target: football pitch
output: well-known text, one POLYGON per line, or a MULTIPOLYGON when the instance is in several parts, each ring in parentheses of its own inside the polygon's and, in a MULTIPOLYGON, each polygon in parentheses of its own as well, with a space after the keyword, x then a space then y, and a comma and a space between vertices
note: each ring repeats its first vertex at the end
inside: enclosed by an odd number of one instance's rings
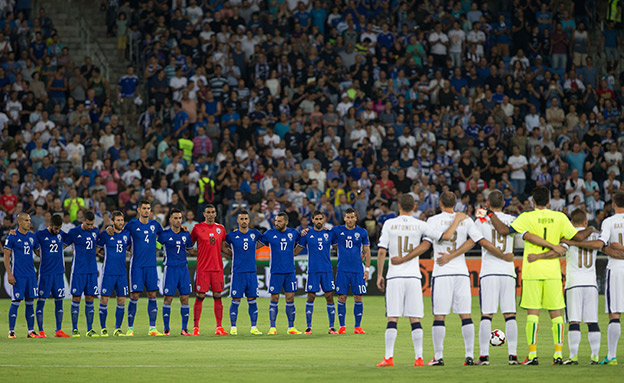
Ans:
MULTIPOLYGON (((481 382, 504 381, 551 382, 568 380, 578 382, 597 381, 620 382, 624 380, 623 366, 590 366, 587 327, 583 324, 578 366, 551 366, 553 348, 550 321, 546 312, 541 314, 538 346, 539 366, 507 366, 507 346, 490 348, 490 366, 463 366, 464 348, 458 315, 451 315, 446 319, 445 367, 413 367, 414 356, 409 323, 406 318, 399 321, 393 368, 378 368, 374 365, 383 359, 385 323, 383 296, 364 297, 363 327, 367 335, 353 335, 353 301, 350 296, 347 305, 347 335, 328 335, 324 297, 318 297, 315 306, 312 335, 286 335, 284 300, 280 300, 276 336, 254 336, 249 334, 249 321, 246 302, 241 303, 238 318, 238 336, 213 336, 215 325, 211 299, 205 299, 201 324, 202 336, 184 337, 179 335, 180 326, 179 301, 172 303, 172 337, 147 337, 147 298, 140 299, 135 324, 135 336, 131 338, 87 338, 83 302, 79 324, 82 338, 27 339, 23 301, 20 307, 16 331, 18 339, 6 339, 9 300, 0 300, 0 381, 94 381, 175 381, 196 380, 213 382, 228 381, 247 382, 312 381, 384 381, 418 379, 445 381, 476 381, 481 382)), ((425 297, 424 340, 424 363, 433 357, 431 334, 432 316, 430 298, 425 297)), ((519 309, 518 318, 519 337, 518 359, 523 360, 527 353, 525 330, 526 313, 519 309)), ((268 297, 258 300, 259 312, 258 328, 266 334, 268 330, 268 297)), ((607 350, 607 315, 603 313, 605 298, 601 295, 600 312, 600 325, 602 332, 601 360, 607 350)), ((53 335, 54 325, 53 300, 47 300, 44 319, 48 336, 53 335)), ((473 297, 473 320, 475 324, 475 359, 479 356, 478 341, 479 314, 478 297, 473 297)), ((305 329, 304 298, 296 298, 297 313, 296 326, 301 332, 305 329)), ((64 330, 69 333, 71 329, 69 309, 70 302, 65 300, 64 330)), ((229 299, 224 299, 224 327, 229 331, 229 299)), ((491 328, 506 329, 501 315, 496 315, 491 328)), ((109 310, 108 321, 110 334, 114 323, 114 310, 109 310)), ((162 298, 159 304, 158 329, 162 331, 162 298)), ((618 354, 624 363, 624 341, 620 340, 618 354)), ((98 302, 93 326, 99 332, 98 302)), ((568 355, 566 327, 564 358, 568 355)))

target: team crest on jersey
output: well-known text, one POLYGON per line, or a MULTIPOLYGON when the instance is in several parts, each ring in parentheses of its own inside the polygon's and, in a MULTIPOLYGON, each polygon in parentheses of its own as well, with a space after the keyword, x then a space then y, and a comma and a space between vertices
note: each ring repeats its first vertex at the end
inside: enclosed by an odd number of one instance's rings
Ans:
POLYGON ((250 237, 253 241, 255 238, 255 234, 251 234, 250 237))
POLYGON ((96 233, 92 233, 92 237, 95 239, 97 236, 97 234, 96 233))
POLYGON ((150 229, 152 232, 155 232, 155 227, 156 226, 152 225, 151 224, 150 229))
POLYGON ((220 228, 217 228, 216 230, 217 234, 220 234, 221 232, 220 228))
POLYGON ((123 237, 123 241, 126 242, 127 242, 127 237, 125 234, 123 237))
POLYGON ((355 233, 355 239, 358 240, 360 236, 360 234, 359 233, 355 233))
POLYGON ((292 241, 293 237, 292 233, 288 233, 288 237, 290 241, 291 239, 292 241))
POLYGON ((59 234, 58 233, 57 238, 60 242, 62 239, 62 238, 61 234, 59 234))
POLYGON ((186 237, 183 236, 182 238, 182 242, 185 243, 186 243, 186 237))
POLYGON ((328 240, 328 234, 326 233, 323 235, 325 240, 328 240))

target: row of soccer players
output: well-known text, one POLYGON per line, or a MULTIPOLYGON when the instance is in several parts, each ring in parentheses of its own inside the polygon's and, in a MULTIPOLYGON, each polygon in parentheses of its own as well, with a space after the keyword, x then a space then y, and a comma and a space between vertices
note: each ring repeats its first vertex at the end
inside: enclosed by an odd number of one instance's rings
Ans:
POLYGON ((519 364, 516 353, 518 338, 515 297, 516 276, 513 261, 513 233, 519 233, 525 242, 522 270, 522 297, 520 306, 528 311, 526 332, 529 354, 523 364, 538 365, 536 340, 539 310, 547 309, 552 319, 555 349, 553 364, 578 364, 578 351, 581 337, 580 322, 586 323, 589 331, 588 337, 591 349, 591 364, 617 364, 616 352, 620 331, 619 319, 624 307, 624 248, 621 243, 624 232, 624 193, 617 193, 613 196, 615 215, 603 221, 601 236, 588 227, 585 212, 578 210, 572 213, 572 222, 562 213, 549 210, 549 191, 538 187, 533 194, 535 210, 514 217, 501 212, 504 200, 501 191, 493 191, 488 198, 489 210, 480 210, 474 222, 463 214, 452 211, 456 202, 454 193, 442 193, 440 200, 441 213, 424 222, 411 217, 414 201, 409 195, 402 196, 399 201, 400 216, 384 222, 379 245, 377 286, 386 293, 386 309, 388 320, 385 336, 385 356, 379 367, 393 366, 394 343, 397 336, 397 319, 402 316, 408 317, 412 325, 412 337, 415 353, 415 366, 423 366, 422 351, 423 331, 419 321, 423 316, 423 301, 418 257, 432 246, 435 261, 432 276, 432 305, 434 318, 432 336, 435 355, 428 365, 443 366, 443 346, 445 335, 445 318, 452 311, 460 316, 465 347, 465 365, 488 365, 492 316, 500 310, 505 319, 508 344, 508 364, 519 364), (481 321, 479 331, 480 358, 474 361, 474 325, 471 319, 471 288, 464 253, 474 247, 476 242, 483 248, 480 278, 481 321), (599 363, 600 333, 598 322, 598 288, 596 280, 595 259, 600 248, 610 257, 607 269, 606 308, 610 321, 608 332, 608 355, 599 363), (562 357, 563 323, 561 312, 565 307, 569 324, 569 341, 570 357, 564 362, 562 357), (565 295, 564 301, 559 256, 567 256, 565 295), (387 254, 391 257, 388 272, 384 280, 383 273, 387 254))
POLYGON ((47 337, 43 328, 43 310, 46 298, 55 297, 56 337, 69 337, 61 328, 63 317, 64 273, 63 247, 73 245, 73 255, 70 286, 72 329, 72 336, 79 337, 78 322, 81 295, 85 296, 85 312, 88 337, 99 336, 92 327, 95 310, 94 298, 100 294, 99 312, 102 336, 108 336, 107 319, 109 297, 115 292, 116 303, 114 336, 132 336, 138 299, 145 288, 148 298, 149 336, 170 335, 169 323, 173 296, 178 292, 181 300, 182 335, 191 335, 187 328, 190 312, 189 299, 192 289, 187 262, 187 254, 197 255, 196 293, 193 335, 198 335, 203 300, 208 290, 213 293, 217 335, 228 335, 222 326, 222 311, 221 294, 224 289, 222 253, 233 258, 231 290, 232 302, 230 309, 231 333, 237 334, 236 321, 241 298, 247 297, 253 334, 261 334, 256 325, 258 315, 257 304, 256 248, 268 244, 271 253, 269 290, 271 294, 269 313, 270 323, 269 334, 276 334, 279 293, 285 292, 289 334, 301 334, 294 326, 295 314, 294 295, 298 287, 294 265, 294 256, 307 247, 310 257, 307 286, 308 298, 306 305, 307 333, 312 333, 311 322, 314 298, 321 286, 326 295, 330 334, 346 333, 346 301, 349 288, 354 294, 355 333, 364 334, 361 324, 363 310, 362 295, 365 295, 370 263, 370 249, 367 231, 357 226, 355 210, 346 211, 344 226, 337 226, 330 231, 325 229, 324 215, 318 212, 313 215, 314 229, 300 232, 287 227, 288 217, 284 212, 275 218, 275 228, 264 233, 249 228, 248 212, 238 214, 239 229, 227 234, 223 226, 215 223, 216 209, 210 204, 204 210, 205 222, 195 225, 190 234, 183 224, 180 210, 172 210, 169 221, 171 227, 164 231, 159 223, 149 218, 151 211, 149 202, 142 201, 137 210, 139 217, 125 224, 123 214, 117 211, 112 214, 113 225, 100 232, 93 226, 94 214, 87 211, 84 223, 66 233, 60 230, 62 223, 59 216, 53 216, 49 227, 36 233, 29 232, 30 218, 26 213, 18 216, 18 229, 10 234, 4 245, 5 264, 12 289, 12 302, 9 312, 9 338, 14 338, 17 313, 21 300, 25 300, 28 337, 47 337), (163 335, 156 329, 158 277, 156 266, 156 241, 164 247, 162 290, 165 297, 162 312, 165 331, 163 335), (338 247, 338 268, 334 284, 330 254, 331 246, 338 247), (333 289, 339 294, 338 311, 340 330, 334 330, 335 307, 333 300, 333 289), (98 280, 96 259, 98 248, 104 260, 100 285, 98 280), (128 328, 124 334, 121 329, 128 291, 130 295, 127 318, 128 328), (38 279, 33 262, 34 252, 40 256, 41 261, 38 279), (126 251, 130 251, 129 284, 126 269, 126 251), (34 316, 38 319, 39 333, 34 331, 34 316), (34 300, 38 297, 36 316, 33 312, 34 300))

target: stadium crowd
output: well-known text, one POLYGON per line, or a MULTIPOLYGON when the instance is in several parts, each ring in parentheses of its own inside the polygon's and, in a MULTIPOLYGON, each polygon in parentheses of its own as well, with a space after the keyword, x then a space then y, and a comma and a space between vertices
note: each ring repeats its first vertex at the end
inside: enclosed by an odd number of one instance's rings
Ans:
POLYGON ((89 57, 75 64, 43 8, 31 13, 28 1, 0 1, 0 152, 1 180, 0 215, 2 239, 15 225, 18 212, 30 212, 34 231, 48 225, 52 214, 64 214, 64 232, 80 222, 86 209, 95 211, 97 227, 110 222, 110 212, 119 209, 132 219, 140 199, 152 200, 154 218, 166 226, 166 213, 174 207, 184 211, 190 229, 205 204, 214 203, 227 230, 234 228, 237 212, 248 208, 252 227, 269 229, 279 211, 285 211, 293 228, 309 227, 311 211, 322 210, 332 226, 340 223, 347 208, 355 208, 374 245, 384 220, 394 216, 401 193, 412 193, 422 219, 437 212, 440 193, 449 189, 458 195, 456 210, 473 214, 496 188, 505 194, 505 211, 515 215, 532 208, 528 197, 533 186, 545 185, 552 190, 551 208, 562 211, 585 210, 592 225, 598 225, 608 214, 610 196, 622 187, 622 147, 624 143, 624 94, 620 89, 624 74, 619 72, 621 1, 611 1, 601 17, 593 0, 558 1, 534 0, 506 2, 350 0, 346 1, 249 0, 103 0, 102 15, 123 56, 131 49, 133 62, 126 75, 109 83, 89 57), (601 54, 600 66, 592 56, 601 54))

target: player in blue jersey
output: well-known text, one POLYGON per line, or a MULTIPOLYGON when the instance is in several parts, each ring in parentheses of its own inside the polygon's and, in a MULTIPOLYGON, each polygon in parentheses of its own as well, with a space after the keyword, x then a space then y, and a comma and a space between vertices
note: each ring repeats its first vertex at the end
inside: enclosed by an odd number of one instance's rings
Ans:
MULTIPOLYGON (((302 334, 294 327, 295 313, 294 295, 298 287, 294 265, 294 249, 300 238, 300 233, 294 229, 287 227, 289 218, 285 212, 281 212, 276 217, 274 221, 275 229, 267 230, 261 237, 260 242, 269 246, 270 250, 270 275, 269 290, 271 297, 269 312, 270 322, 270 328, 268 334, 273 335, 278 334, 275 325, 278 311, 279 295, 283 289, 285 293, 286 307, 286 314, 288 321, 288 334, 302 334)), ((307 229, 304 228, 303 235, 307 234, 307 229)))
POLYGON ((99 235, 98 242, 99 251, 104 257, 100 289, 100 301, 99 312, 101 328, 101 336, 108 337, 108 332, 106 323, 108 311, 107 309, 109 298, 114 291, 116 298, 116 309, 115 313, 116 321, 113 336, 124 336, 121 329, 125 307, 125 298, 128 294, 128 284, 126 268, 126 256, 128 248, 132 244, 130 233, 124 227, 125 220, 122 212, 118 211, 113 211, 112 216, 114 235, 109 235, 106 231, 102 231, 99 235))
POLYGON ((232 299, 230 309, 231 335, 237 335, 237 331, 236 324, 241 297, 246 296, 248 303, 248 311, 251 323, 251 328, 250 333, 254 335, 263 335, 256 327, 258 315, 258 310, 256 300, 258 293, 257 273, 256 264, 256 249, 258 245, 258 241, 262 235, 258 230, 253 229, 249 229, 249 214, 247 210, 243 210, 239 212, 237 217, 238 229, 226 235, 225 242, 231 247, 232 253, 232 262, 231 295, 232 299))
POLYGON ((65 272, 63 250, 64 249, 63 240, 65 233, 61 231, 63 220, 61 215, 56 214, 51 217, 50 226, 35 233, 40 246, 40 256, 41 260, 39 273, 38 286, 38 293, 39 297, 36 308, 36 317, 39 329, 39 335, 44 338, 48 337, 46 336, 43 326, 43 317, 44 307, 46 300, 51 294, 55 300, 55 310, 56 326, 55 337, 70 337, 61 329, 63 318, 63 300, 65 296, 65 272))
POLYGON ((12 301, 9 311, 9 338, 16 338, 15 331, 15 325, 19 307, 21 300, 26 300, 26 307, 25 311, 28 330, 28 338, 37 338, 41 337, 34 331, 34 300, 37 296, 37 279, 33 259, 33 254, 34 250, 39 248, 39 244, 37 238, 34 233, 29 232, 31 225, 31 219, 29 215, 21 212, 18 216, 18 231, 13 235, 9 235, 6 240, 4 246, 4 264, 8 277, 8 281, 11 286, 11 297, 12 301))
MULTIPOLYGON (((156 328, 156 323, 158 311, 156 296, 158 289, 158 279, 156 255, 156 247, 157 237, 163 230, 160 223, 149 218, 151 213, 151 205, 149 201, 143 199, 139 204, 137 211, 138 218, 130 221, 126 224, 125 228, 130 234, 132 242, 130 265, 130 300, 128 308, 128 330, 125 336, 134 336, 133 326, 139 297, 144 288, 147 290, 148 303, 149 327, 148 336, 163 336, 156 328)), ((106 230, 109 235, 113 235, 113 229, 110 225, 106 230)))
POLYGON ((345 211, 344 221, 346 225, 336 226, 331 230, 333 237, 333 244, 337 246, 338 263, 336 277, 336 292, 338 296, 338 315, 340 323, 339 334, 346 334, 346 328, 345 324, 347 295, 350 287, 354 298, 354 313, 355 321, 354 334, 366 334, 361 327, 363 311, 362 297, 366 292, 366 286, 369 274, 371 261, 369 237, 366 230, 356 226, 357 217, 354 209, 350 208, 345 211), (363 257, 366 265, 365 269, 362 263, 363 257))
POLYGON ((98 276, 96 256, 96 247, 98 234, 98 230, 94 226, 95 214, 91 211, 84 212, 84 222, 79 226, 72 228, 63 239, 65 244, 74 246, 70 287, 70 292, 72 295, 71 312, 72 328, 72 337, 80 337, 80 333, 78 330, 78 321, 81 296, 85 294, 85 312, 87 327, 87 337, 96 337, 100 336, 92 328, 94 313, 94 297, 99 294, 98 289, 98 276))
POLYGON ((159 234, 158 241, 163 247, 164 251, 164 272, 162 284, 162 289, 164 297, 163 311, 164 335, 169 337, 170 333, 170 324, 171 304, 176 290, 179 292, 181 305, 180 313, 182 318, 181 335, 188 336, 192 334, 187 330, 189 317, 189 296, 192 291, 192 286, 187 263, 187 253, 194 253, 196 256, 196 250, 192 249, 193 245, 190 235, 187 231, 182 231, 182 211, 178 209, 172 209, 169 220, 170 224, 170 228, 159 234))
POLYGON ((312 320, 315 297, 322 287, 327 304, 327 310, 329 321, 329 334, 338 334, 334 328, 335 314, 335 307, 333 298, 335 287, 332 265, 330 255, 333 238, 331 231, 325 229, 325 215, 320 211, 315 211, 312 216, 312 220, 314 225, 314 230, 310 230, 305 236, 302 236, 295 251, 295 256, 307 246, 308 252, 308 272, 307 287, 306 318, 307 326, 305 334, 312 334, 312 320))

